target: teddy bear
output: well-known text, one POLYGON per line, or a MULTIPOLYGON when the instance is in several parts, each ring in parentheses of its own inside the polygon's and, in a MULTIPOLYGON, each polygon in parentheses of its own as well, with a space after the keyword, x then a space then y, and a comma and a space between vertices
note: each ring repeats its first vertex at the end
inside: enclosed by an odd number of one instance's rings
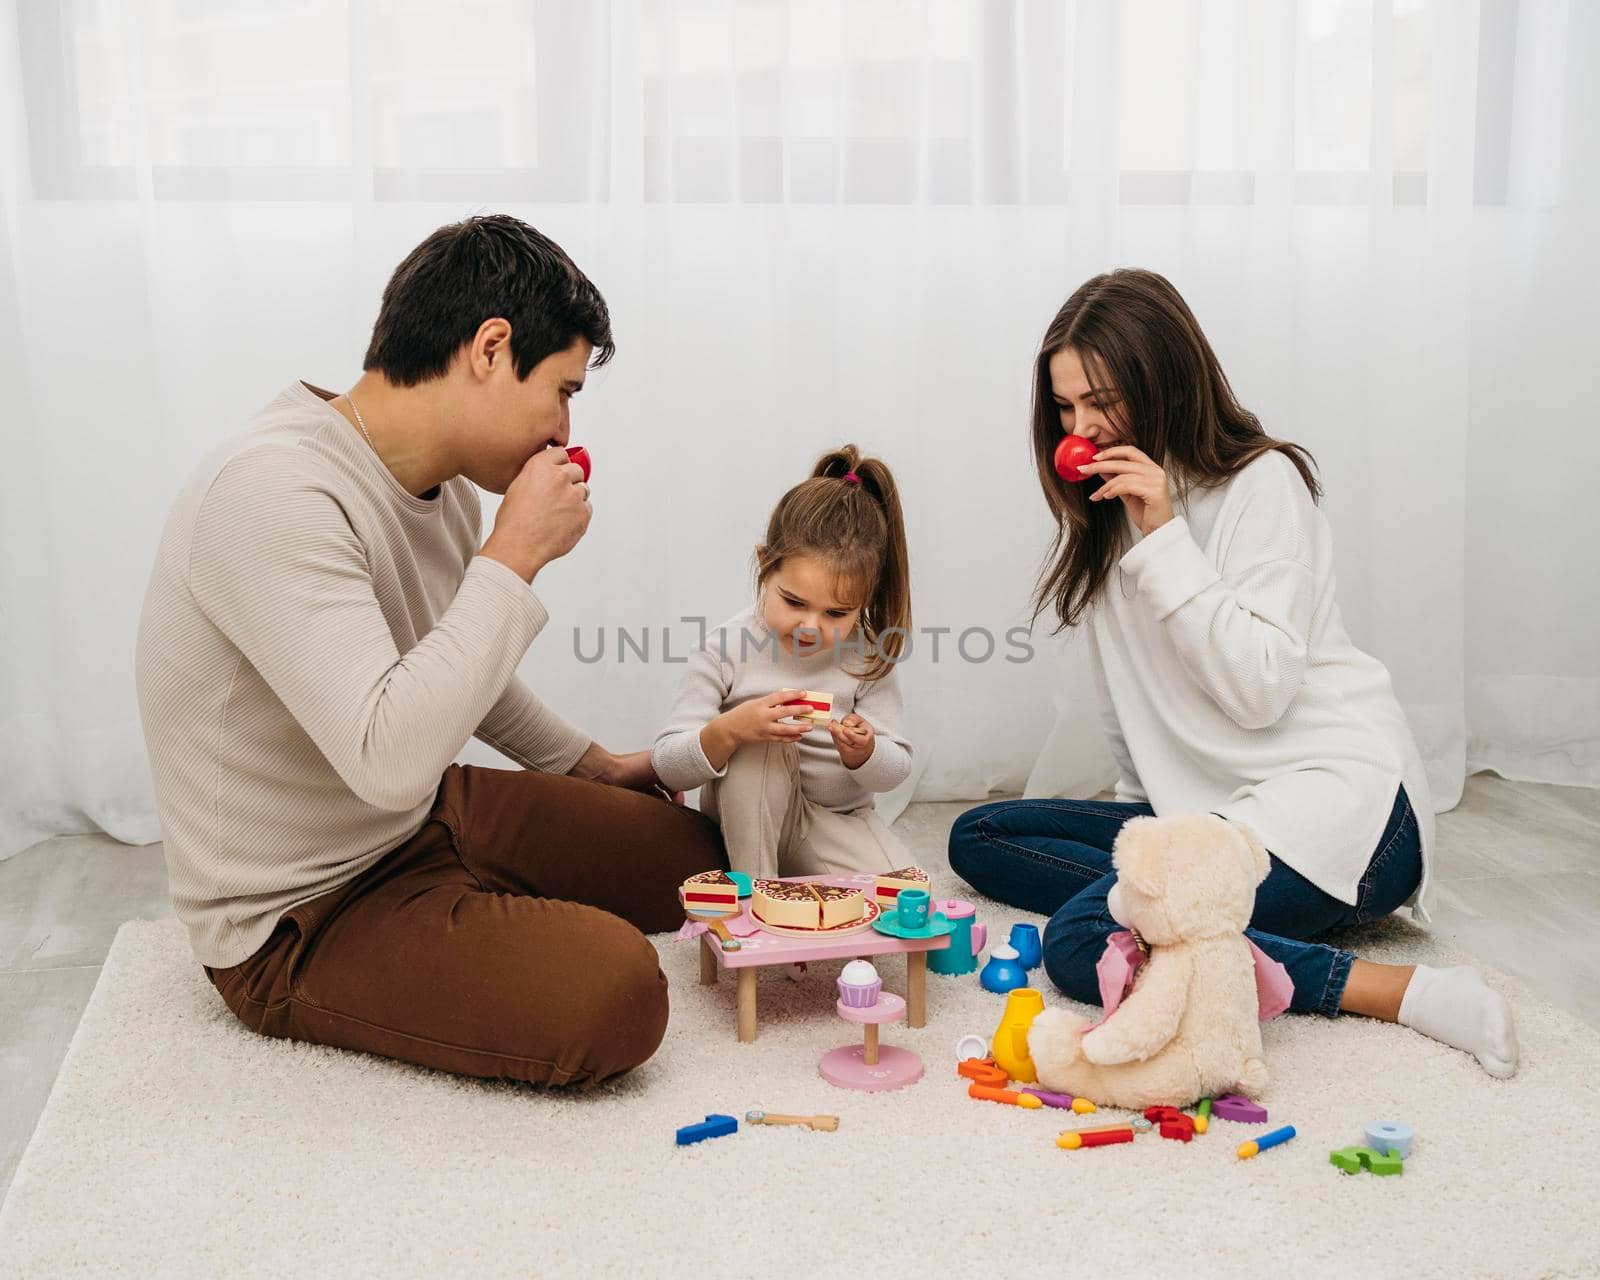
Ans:
POLYGON ((1028 1048, 1041 1086, 1110 1106, 1140 1110, 1154 1105, 1186 1106, 1203 1097, 1234 1093, 1259 1097, 1267 1083, 1259 1021, 1287 1007, 1292 988, 1285 970, 1256 949, 1242 934, 1253 912, 1256 889, 1270 870, 1269 856, 1252 831, 1211 813, 1132 818, 1123 826, 1112 851, 1117 880, 1108 897, 1109 913, 1132 934, 1114 934, 1098 969, 1105 1014, 1097 1023, 1054 1006, 1036 1017, 1028 1033, 1028 1048))

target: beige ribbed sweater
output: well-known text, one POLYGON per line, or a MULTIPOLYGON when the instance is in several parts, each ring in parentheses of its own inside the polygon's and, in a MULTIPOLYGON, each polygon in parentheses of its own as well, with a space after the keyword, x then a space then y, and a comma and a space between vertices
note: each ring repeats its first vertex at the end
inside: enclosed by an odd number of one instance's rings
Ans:
POLYGON ((173 898, 199 962, 218 968, 240 963, 261 947, 286 909, 350 881, 421 828, 444 770, 474 734, 530 769, 568 773, 591 741, 546 708, 513 672, 548 615, 528 586, 508 567, 480 555, 480 507, 470 482, 456 477, 426 500, 407 493, 346 420, 327 403, 332 394, 294 382, 257 415, 246 432, 204 461, 178 496, 163 532, 138 631, 136 676, 173 898))

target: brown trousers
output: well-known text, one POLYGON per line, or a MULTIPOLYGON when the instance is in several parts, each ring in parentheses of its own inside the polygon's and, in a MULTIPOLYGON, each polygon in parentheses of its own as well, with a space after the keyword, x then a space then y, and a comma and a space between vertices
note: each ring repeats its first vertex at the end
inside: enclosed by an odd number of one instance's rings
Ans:
POLYGON ((701 814, 640 793, 569 777, 453 765, 443 777, 434 808, 419 832, 349 884, 289 910, 261 950, 237 967, 205 970, 227 1005, 248 1027, 263 1034, 365 1051, 455 1073, 556 1085, 592 1085, 641 1064, 659 1047, 668 1019, 667 985, 656 951, 642 933, 666 931, 683 923, 676 888, 688 875, 728 864, 718 828, 701 814))

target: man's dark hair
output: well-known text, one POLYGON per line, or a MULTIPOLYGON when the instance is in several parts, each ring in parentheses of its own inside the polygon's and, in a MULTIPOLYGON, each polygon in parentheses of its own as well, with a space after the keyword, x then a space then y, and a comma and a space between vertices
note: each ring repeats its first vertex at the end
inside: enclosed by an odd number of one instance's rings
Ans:
POLYGON ((602 295, 556 243, 519 219, 507 215, 481 215, 439 228, 420 244, 399 265, 388 282, 362 368, 379 372, 396 385, 411 386, 444 375, 458 350, 470 341, 484 321, 499 317, 510 322, 513 369, 521 380, 544 358, 564 350, 581 336, 594 346, 590 367, 602 366, 615 353, 608 310, 602 295))

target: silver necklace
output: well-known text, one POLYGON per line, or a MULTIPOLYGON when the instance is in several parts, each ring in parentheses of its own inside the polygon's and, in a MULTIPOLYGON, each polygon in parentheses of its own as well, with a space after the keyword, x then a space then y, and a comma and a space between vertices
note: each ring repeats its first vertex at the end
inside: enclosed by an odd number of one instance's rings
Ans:
POLYGON ((358 426, 362 434, 372 451, 377 454, 376 447, 365 426, 361 414, 352 397, 347 392, 345 398, 350 405, 358 426))

